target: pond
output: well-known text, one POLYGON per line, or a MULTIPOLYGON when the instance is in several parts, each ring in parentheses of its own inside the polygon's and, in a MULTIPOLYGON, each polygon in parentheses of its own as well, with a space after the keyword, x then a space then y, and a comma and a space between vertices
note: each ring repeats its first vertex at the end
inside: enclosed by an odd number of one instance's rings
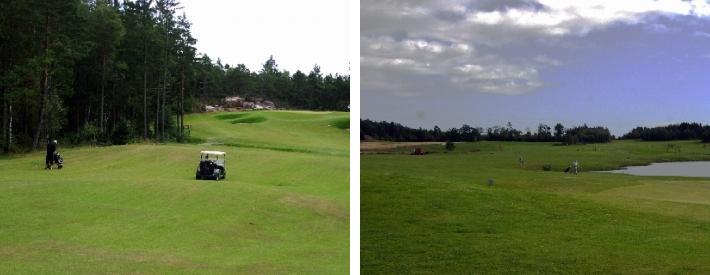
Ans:
POLYGON ((686 162, 674 162, 652 163, 651 165, 643 166, 631 166, 623 168, 619 170, 605 171, 603 172, 616 173, 621 173, 642 176, 674 176, 697 177, 710 177, 710 161, 688 161, 686 162))

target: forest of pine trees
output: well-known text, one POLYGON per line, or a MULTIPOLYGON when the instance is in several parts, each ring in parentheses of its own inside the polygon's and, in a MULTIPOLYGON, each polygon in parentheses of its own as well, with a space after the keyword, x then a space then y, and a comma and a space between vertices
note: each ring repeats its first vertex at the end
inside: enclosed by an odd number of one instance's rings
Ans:
POLYGON ((285 108, 321 110, 347 110, 349 103, 349 75, 323 75, 317 65, 308 73, 279 70, 274 57, 266 57, 262 70, 252 72, 242 64, 231 66, 195 50, 196 39, 190 32, 190 23, 176 0, 15 0, 0 2, 0 96, 2 128, 0 142, 3 152, 22 151, 43 146, 47 138, 63 138, 71 143, 98 142, 121 144, 133 139, 183 140, 182 126, 184 113, 197 111, 202 104, 214 102, 227 95, 262 98, 275 102, 277 106, 285 108))

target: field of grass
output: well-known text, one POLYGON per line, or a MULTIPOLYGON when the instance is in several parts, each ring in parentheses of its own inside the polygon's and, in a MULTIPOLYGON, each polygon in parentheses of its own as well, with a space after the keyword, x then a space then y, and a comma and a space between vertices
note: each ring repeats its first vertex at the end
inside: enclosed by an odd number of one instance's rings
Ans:
POLYGON ((569 146, 556 146, 550 143, 496 142, 458 143, 454 152, 446 152, 440 144, 423 146, 430 154, 419 156, 408 155, 410 148, 399 148, 367 152, 361 156, 361 266, 363 273, 692 273, 710 274, 710 178, 645 177, 589 171, 614 169, 622 166, 644 164, 657 161, 710 160, 710 147, 696 141, 668 142, 617 141, 609 144, 569 146), (579 160, 582 173, 575 175, 561 172, 575 160, 579 160), (521 154, 526 161, 522 169, 517 162, 521 154), (553 171, 543 171, 544 164, 549 164, 553 171))
POLYGON ((278 112, 245 113, 263 118, 253 123, 230 123, 230 119, 219 118, 237 113, 195 114, 186 117, 186 124, 193 125, 192 138, 208 144, 141 144, 128 146, 59 148, 65 159, 65 169, 44 171, 42 153, 0 157, 0 274, 96 273, 205 273, 265 273, 342 274, 349 270, 349 182, 348 131, 330 126, 331 121, 347 119, 348 113, 278 112), (223 181, 195 181, 194 177, 200 150, 226 150, 228 177, 223 181))

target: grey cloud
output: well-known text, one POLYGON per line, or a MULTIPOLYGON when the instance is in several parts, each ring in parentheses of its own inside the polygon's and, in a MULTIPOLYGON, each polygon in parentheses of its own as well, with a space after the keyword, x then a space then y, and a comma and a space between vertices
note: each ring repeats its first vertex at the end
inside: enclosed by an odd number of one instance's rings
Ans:
MULTIPOLYGON (((546 48, 574 47, 572 38, 583 36, 592 31, 611 26, 619 22, 634 24, 657 19, 656 15, 650 12, 634 13, 623 10, 600 10, 601 14, 595 14, 594 7, 568 8, 562 9, 558 6, 552 9, 535 1, 520 0, 487 1, 445 0, 388 0, 384 1, 364 0, 361 4, 361 64, 363 88, 376 92, 409 96, 414 96, 448 91, 475 92, 514 95, 530 92, 545 86, 540 75, 547 68, 560 65, 564 63, 553 56, 542 54, 535 49, 546 48), (514 49, 515 55, 503 54, 501 49, 514 49), (420 81, 415 77, 424 77, 426 81, 420 81)), ((669 30, 665 24, 650 24, 645 29, 650 32, 663 32, 669 30)))
MULTIPOLYGON (((404 96, 413 96, 427 94, 426 88, 431 86, 410 80, 406 82, 400 80, 405 76, 428 76, 435 77, 437 81, 426 83, 437 83, 436 90, 459 90, 488 93, 509 94, 521 94, 541 87, 542 83, 539 79, 539 70, 560 63, 549 57, 542 58, 535 54, 512 61, 488 52, 478 52, 477 46, 495 47, 519 41, 524 37, 535 37, 534 33, 516 28, 500 28, 461 21, 474 5, 469 1, 363 1, 361 8, 361 68, 363 72, 363 88, 404 96)), ((502 9, 512 6, 530 6, 530 1, 480 2, 478 7, 486 6, 491 9, 502 9)))
POLYGON ((470 1, 468 6, 471 10, 486 11, 494 11, 498 10, 503 11, 512 8, 521 8, 535 10, 537 11, 545 9, 545 6, 535 1, 527 0, 494 0, 490 1, 470 1))

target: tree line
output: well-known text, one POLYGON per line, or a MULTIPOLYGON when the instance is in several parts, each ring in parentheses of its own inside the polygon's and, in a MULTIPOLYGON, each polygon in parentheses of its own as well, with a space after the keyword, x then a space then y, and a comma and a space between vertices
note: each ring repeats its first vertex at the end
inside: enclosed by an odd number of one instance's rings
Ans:
POLYGON ((361 118, 360 140, 380 140, 402 142, 417 142, 440 141, 451 141, 455 142, 464 141, 472 142, 480 140, 481 134, 481 129, 472 127, 465 124, 460 128, 451 128, 443 132, 437 125, 432 130, 420 128, 416 129, 404 126, 398 123, 383 121, 373 121, 368 119, 362 120, 361 118))
POLYGON ((394 122, 365 120, 361 120, 360 140, 381 140, 401 142, 446 141, 458 142, 463 141, 473 142, 481 140, 502 141, 555 142, 560 142, 566 144, 593 143, 602 143, 609 142, 614 138, 606 127, 590 127, 585 124, 567 129, 559 122, 553 128, 545 124, 539 124, 537 132, 533 133, 528 129, 524 132, 514 128, 510 122, 503 126, 488 127, 483 135, 483 128, 476 128, 465 124, 460 128, 452 128, 443 132, 437 125, 433 129, 411 128, 394 122))
MULTIPOLYGON (((565 144, 592 143, 604 143, 609 142, 615 138, 605 126, 590 127, 585 124, 566 129, 561 123, 557 123, 553 128, 545 124, 539 124, 535 133, 530 130, 522 131, 514 128, 510 122, 503 126, 495 126, 485 129, 464 124, 461 128, 452 128, 443 132, 437 125, 433 129, 411 128, 394 122, 365 120, 361 120, 361 140, 380 140, 404 142, 423 141, 476 141, 480 140, 501 141, 554 142, 560 142, 565 144)), ((655 127, 636 127, 618 139, 637 139, 645 141, 700 140, 704 142, 710 142, 710 125, 704 125, 694 122, 683 122, 681 123, 655 127)))
MULTIPOLYGON (((293 109, 349 111, 350 83, 350 76, 337 74, 323 74, 319 66, 315 64, 310 72, 297 71, 292 73, 287 70, 279 70, 275 59, 272 55, 265 61, 262 68, 258 71, 251 71, 243 64, 232 66, 222 63, 220 59, 215 62, 211 60, 209 56, 205 55, 198 58, 196 66, 201 78, 194 89, 196 98, 203 99, 200 103, 216 103, 226 96, 237 95, 249 99, 260 99, 273 101, 278 107, 293 109)), ((192 107, 200 107, 198 104, 192 107)))
POLYGON ((696 140, 700 139, 704 142, 710 142, 710 126, 697 123, 682 122, 678 124, 671 124, 666 126, 652 127, 651 128, 645 127, 637 127, 621 137, 623 139, 640 139, 646 141, 659 141, 682 140, 696 140))
POLYGON ((565 128, 561 123, 557 123, 554 128, 542 123, 537 126, 537 131, 533 133, 529 128, 524 132, 513 128, 509 121, 505 126, 495 126, 487 129, 486 139, 494 141, 516 141, 539 142, 560 142, 566 144, 604 143, 609 142, 614 138, 606 127, 596 126, 598 127, 590 127, 585 124, 581 126, 576 126, 569 128, 565 128))
POLYGON ((317 65, 309 72, 279 70, 274 57, 268 57, 260 71, 251 71, 243 64, 231 66, 197 52, 189 21, 176 0, 139 0, 133 1, 103 0, 15 0, 0 2, 0 99, 2 107, 2 136, 0 140, 3 152, 26 150, 39 147, 48 138, 63 137, 72 143, 99 142, 122 144, 134 139, 184 140, 184 113, 198 110, 201 105, 215 102, 228 94, 274 101, 278 107, 318 110, 347 110, 349 103, 349 75, 324 75, 317 65))

